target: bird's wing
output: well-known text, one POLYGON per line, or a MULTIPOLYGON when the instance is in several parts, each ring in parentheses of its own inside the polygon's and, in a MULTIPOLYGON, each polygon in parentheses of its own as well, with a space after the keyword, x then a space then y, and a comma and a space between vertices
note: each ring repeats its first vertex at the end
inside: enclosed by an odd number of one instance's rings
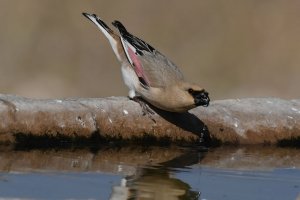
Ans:
POLYGON ((114 21, 113 24, 119 31, 121 36, 121 41, 127 58, 129 62, 133 67, 142 85, 146 87, 165 87, 173 84, 178 81, 183 79, 183 76, 178 67, 173 63, 169 60, 162 54, 144 41, 133 35, 128 32, 122 24, 118 21, 114 21))

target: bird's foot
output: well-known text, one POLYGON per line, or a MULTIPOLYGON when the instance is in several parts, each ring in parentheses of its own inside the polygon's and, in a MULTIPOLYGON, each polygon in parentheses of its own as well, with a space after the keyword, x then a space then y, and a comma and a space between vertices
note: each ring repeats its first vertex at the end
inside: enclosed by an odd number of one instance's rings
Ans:
POLYGON ((143 116, 148 115, 151 120, 155 122, 156 122, 153 117, 152 115, 156 114, 155 113, 143 99, 137 96, 132 97, 134 98, 130 98, 134 101, 140 104, 141 107, 143 112, 143 116))

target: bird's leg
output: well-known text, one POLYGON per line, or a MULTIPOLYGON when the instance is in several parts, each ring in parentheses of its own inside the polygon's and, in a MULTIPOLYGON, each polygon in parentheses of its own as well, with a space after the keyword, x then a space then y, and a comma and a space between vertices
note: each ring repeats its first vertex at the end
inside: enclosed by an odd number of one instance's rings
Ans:
POLYGON ((152 116, 154 114, 156 114, 154 112, 149 106, 141 97, 137 96, 136 95, 134 90, 130 90, 129 93, 129 99, 130 99, 140 104, 141 107, 143 112, 143 115, 148 115, 150 119, 156 123, 156 122, 152 116))
POLYGON ((135 97, 131 98, 132 100, 140 104, 141 107, 143 112, 143 115, 151 115, 155 114, 154 112, 145 101, 141 98, 137 96, 133 96, 135 97))

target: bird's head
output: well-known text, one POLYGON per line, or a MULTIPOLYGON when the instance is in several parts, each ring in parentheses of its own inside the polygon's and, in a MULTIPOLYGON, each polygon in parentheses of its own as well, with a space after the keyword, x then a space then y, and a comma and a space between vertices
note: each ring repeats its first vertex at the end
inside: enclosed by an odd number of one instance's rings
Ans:
POLYGON ((210 100, 208 92, 204 89, 198 85, 196 84, 185 82, 181 82, 183 83, 178 83, 175 88, 176 92, 176 97, 173 99, 177 99, 178 106, 182 108, 182 110, 188 110, 194 108, 198 106, 202 106, 207 107, 209 104, 210 100))

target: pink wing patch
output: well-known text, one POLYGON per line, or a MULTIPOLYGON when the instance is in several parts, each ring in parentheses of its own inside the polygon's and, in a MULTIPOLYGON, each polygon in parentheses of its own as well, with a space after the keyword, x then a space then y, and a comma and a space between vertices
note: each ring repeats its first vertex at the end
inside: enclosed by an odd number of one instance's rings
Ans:
POLYGON ((143 79, 148 87, 149 85, 150 87, 150 83, 148 79, 145 75, 143 70, 142 65, 139 60, 137 56, 130 47, 128 49, 127 47, 128 54, 130 57, 130 58, 134 65, 134 70, 138 77, 143 79))

